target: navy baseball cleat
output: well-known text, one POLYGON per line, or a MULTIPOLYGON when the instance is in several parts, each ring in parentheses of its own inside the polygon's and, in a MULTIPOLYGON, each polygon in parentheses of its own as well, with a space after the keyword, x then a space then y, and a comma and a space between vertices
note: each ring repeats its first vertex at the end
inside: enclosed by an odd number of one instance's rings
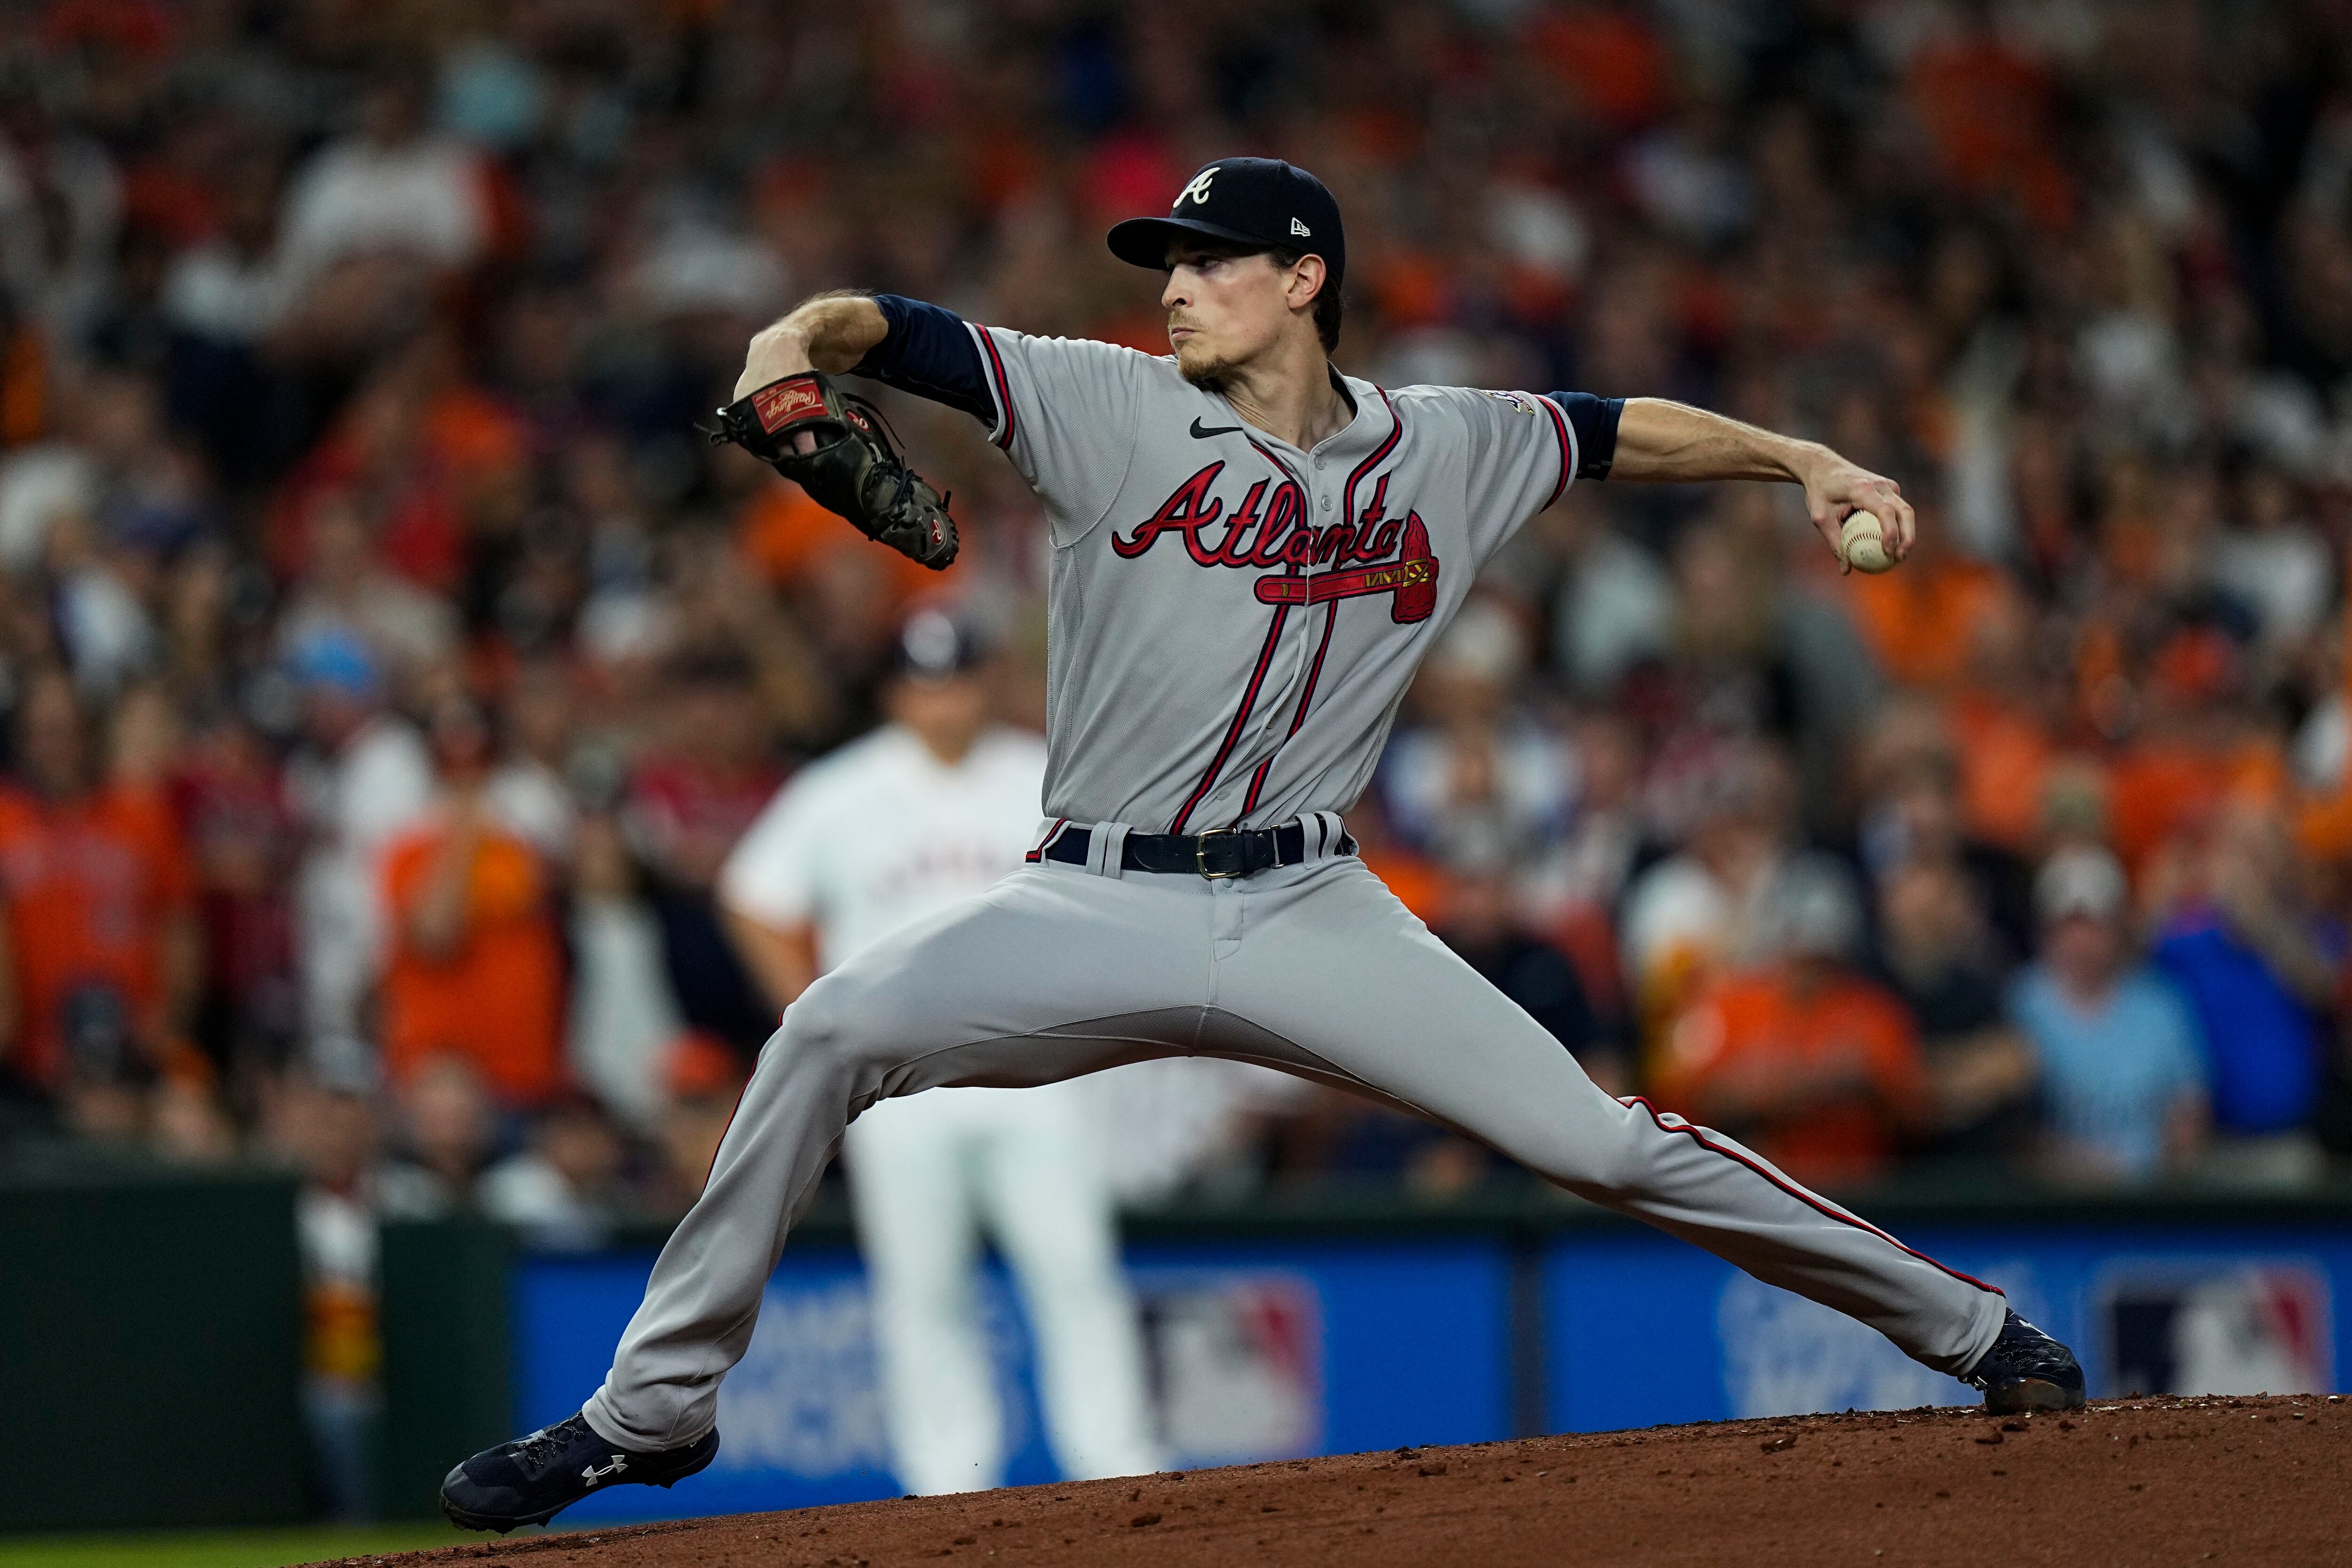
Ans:
POLYGON ((1995 1342, 1959 1381, 1983 1391, 1988 1413, 2005 1415, 2078 1409, 2085 1404, 2084 1376, 2075 1357, 2066 1346, 2024 1320, 2011 1308, 1995 1342))
POLYGON ((443 1482, 440 1497, 444 1515, 462 1528, 505 1532, 521 1525, 542 1523, 591 1492, 611 1485, 635 1483, 668 1487, 710 1464, 720 1442, 715 1429, 693 1444, 656 1452, 630 1451, 604 1439, 577 1414, 524 1437, 486 1450, 453 1468, 443 1482))

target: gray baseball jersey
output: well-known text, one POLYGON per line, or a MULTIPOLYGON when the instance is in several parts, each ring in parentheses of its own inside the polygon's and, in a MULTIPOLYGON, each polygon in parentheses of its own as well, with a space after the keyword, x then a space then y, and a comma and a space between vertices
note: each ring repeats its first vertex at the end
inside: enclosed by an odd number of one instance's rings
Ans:
POLYGON ((994 437, 1045 504, 1054 546, 1050 606, 1047 816, 1171 832, 1275 824, 1352 805, 1369 780, 1412 674, 1492 552, 1568 488, 1578 468, 1576 434, 1559 405, 1545 396, 1421 385, 1391 391, 1344 377, 1355 418, 1308 452, 1245 424, 1223 396, 1185 381, 1171 360, 1109 344, 973 326, 994 405, 994 437))
POLYGON ((970 327, 935 308, 884 299, 890 337, 863 369, 979 416, 1045 502, 1053 536, 1047 822, 1028 863, 979 896, 860 951, 796 1000, 763 1052, 699 1200, 667 1244, 586 1420, 607 1440, 643 1450, 698 1441, 716 1421, 718 1383, 748 1346, 766 1279, 849 1121, 878 1100, 952 1085, 1034 1086, 1154 1056, 1208 1055, 1259 1062, 1423 1114, 1486 1142, 1572 1192, 1689 1239, 1758 1276, 1857 1316, 1929 1366, 1968 1370, 2000 1332, 2003 1299, 1800 1186, 1738 1142, 1642 1101, 1603 1094, 1550 1035, 1439 942, 1355 858, 1338 816, 1362 790, 1414 668, 1489 554, 1577 476, 1603 471, 1615 413, 1586 397, 1345 383, 1355 418, 1309 452, 1245 425, 1223 398, 1185 383, 1170 361, 1108 345, 970 327), (1125 837, 1296 821, 1306 858, 1241 879, 1122 870, 1125 837))

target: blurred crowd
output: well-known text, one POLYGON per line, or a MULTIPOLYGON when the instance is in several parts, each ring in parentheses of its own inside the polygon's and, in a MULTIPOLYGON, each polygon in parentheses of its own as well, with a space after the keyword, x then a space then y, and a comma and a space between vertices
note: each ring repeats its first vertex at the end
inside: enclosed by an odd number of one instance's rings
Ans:
MULTIPOLYGON (((1321 174, 1347 211, 1352 262, 1341 365, 1377 380, 1670 395, 1823 441, 1899 480, 1922 514, 1921 548, 1890 575, 1842 577, 1789 489, 1579 486, 1503 553, 1426 667, 1354 829, 1399 896, 1611 1086, 1736 1134, 1807 1181, 1848 1187, 1938 1160, 2096 1186, 2179 1177, 2294 1187, 2352 1148, 2346 921, 2352 920, 2352 720, 2340 587, 2352 511, 2352 9, 2338 0, 1409 0, 1383 5, 891 0, 849 8, 680 0, 0 0, 0 1140, 68 1135, 199 1162, 262 1155, 307 1171, 313 1263, 364 1279, 367 1215, 480 1210, 575 1242, 688 1203, 772 1018, 730 945, 709 889, 729 847, 793 767, 869 726, 893 627, 920 595, 950 594, 1000 628, 1008 716, 1042 714, 1044 535, 1036 505, 966 417, 893 398, 894 417, 970 542, 943 580, 868 544, 763 468, 691 428, 730 389, 748 334, 805 292, 856 285, 922 296, 992 323, 1166 347, 1151 286, 1102 248, 1108 221, 1159 209, 1208 157, 1276 153, 1321 174)), ((1237 1127, 1207 1183, 1370 1175, 1441 1194, 1501 1177, 1484 1150, 1334 1097, 1237 1127)))

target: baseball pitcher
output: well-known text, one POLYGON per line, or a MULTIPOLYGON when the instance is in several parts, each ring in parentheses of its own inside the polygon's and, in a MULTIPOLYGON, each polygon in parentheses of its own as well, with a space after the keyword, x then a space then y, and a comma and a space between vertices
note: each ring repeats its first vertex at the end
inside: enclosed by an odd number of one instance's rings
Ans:
POLYGON ((1364 788, 1413 671, 1496 549, 1578 479, 1794 481, 1832 550, 1850 514, 1873 512, 1899 560, 1916 526, 1896 486, 1824 448, 1657 399, 1378 385, 1335 371, 1346 256, 1339 205, 1318 179, 1283 162, 1231 157, 1200 169, 1163 218, 1129 218, 1108 234, 1115 256, 1164 274, 1170 355, 971 324, 935 306, 887 296, 818 296, 756 336, 722 427, 880 541, 935 563, 955 548, 940 498, 903 468, 872 415, 831 379, 858 373, 971 413, 1041 498, 1051 531, 1048 751, 1043 821, 1024 866, 982 894, 861 952, 802 994, 764 1050, 701 1198, 667 1244, 604 1383, 577 1415, 464 1461, 444 1480, 444 1510, 460 1525, 500 1530, 546 1519, 600 1485, 671 1484, 716 1453, 717 1385, 748 1345, 765 1282, 847 1124, 878 1100, 951 1085, 1034 1086, 1158 1055, 1213 1055, 1263 1063, 1382 1100, 1476 1137, 1571 1192, 1688 1239, 1751 1273, 1866 1321, 1921 1363, 1973 1384, 1994 1411, 2069 1408, 2083 1401, 2082 1372, 2065 1348, 2013 1314, 1997 1289, 1949 1269, 1799 1184, 1729 1138, 1594 1086, 1551 1037, 1437 942, 1357 859, 1341 816, 1364 788))

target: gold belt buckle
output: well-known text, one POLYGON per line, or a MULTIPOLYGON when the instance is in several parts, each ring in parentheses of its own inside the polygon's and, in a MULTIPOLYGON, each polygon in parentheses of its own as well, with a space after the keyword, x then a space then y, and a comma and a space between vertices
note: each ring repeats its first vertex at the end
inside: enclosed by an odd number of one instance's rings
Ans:
POLYGON ((1246 864, 1231 870, 1213 870, 1209 868, 1206 860, 1209 840, 1214 837, 1240 837, 1242 830, 1232 828, 1206 830, 1196 836, 1195 858, 1197 873, 1206 879, 1231 879, 1247 875, 1246 864))

